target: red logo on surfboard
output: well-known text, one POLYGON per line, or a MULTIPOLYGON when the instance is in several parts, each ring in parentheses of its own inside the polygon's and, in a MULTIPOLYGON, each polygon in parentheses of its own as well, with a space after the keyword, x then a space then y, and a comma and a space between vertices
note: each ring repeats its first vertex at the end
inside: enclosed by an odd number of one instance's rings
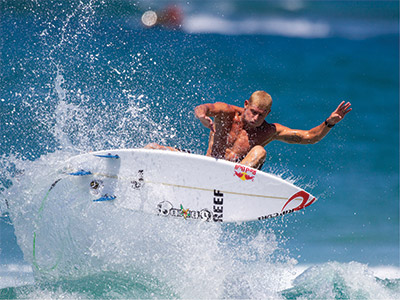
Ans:
POLYGON ((316 201, 316 198, 311 196, 311 195, 304 191, 299 191, 288 199, 288 200, 283 207, 281 211, 283 212, 283 211, 287 205, 291 202, 296 199, 298 200, 302 200, 302 202, 297 207, 293 208, 293 211, 297 211, 309 206, 316 201))
POLYGON ((234 169, 234 176, 236 176, 240 178, 241 180, 245 181, 250 180, 254 181, 254 178, 256 174, 257 170, 252 169, 241 165, 236 165, 234 169))

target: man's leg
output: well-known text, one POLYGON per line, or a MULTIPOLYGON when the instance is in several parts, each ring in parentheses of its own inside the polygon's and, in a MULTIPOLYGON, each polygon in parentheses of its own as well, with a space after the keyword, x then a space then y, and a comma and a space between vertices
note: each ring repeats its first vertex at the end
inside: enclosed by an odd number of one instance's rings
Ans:
POLYGON ((163 146, 155 143, 151 143, 147 145, 143 148, 146 149, 152 149, 167 150, 172 151, 179 152, 179 150, 175 148, 167 146, 163 146))
POLYGON ((266 158, 266 151, 262 146, 258 145, 254 147, 250 150, 250 151, 240 163, 241 164, 257 169, 261 169, 266 158))

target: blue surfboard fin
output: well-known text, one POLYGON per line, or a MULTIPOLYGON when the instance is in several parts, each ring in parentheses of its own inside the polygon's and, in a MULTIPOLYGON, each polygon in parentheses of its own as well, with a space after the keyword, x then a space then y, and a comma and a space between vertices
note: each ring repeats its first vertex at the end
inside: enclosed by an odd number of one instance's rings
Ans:
POLYGON ((93 202, 111 201, 117 198, 116 197, 116 196, 106 194, 101 197, 101 198, 93 200, 93 202))
POLYGON ((89 171, 81 170, 80 171, 69 173, 67 174, 74 176, 84 176, 93 174, 89 171))
POLYGON ((110 153, 109 153, 105 155, 94 155, 97 157, 106 158, 110 158, 119 159, 119 156, 117 155, 113 155, 110 153))

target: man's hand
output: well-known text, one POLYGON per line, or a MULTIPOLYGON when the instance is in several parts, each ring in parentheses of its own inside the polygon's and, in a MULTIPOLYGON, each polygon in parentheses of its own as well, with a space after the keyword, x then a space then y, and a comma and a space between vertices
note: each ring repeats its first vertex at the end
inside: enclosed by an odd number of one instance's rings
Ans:
POLYGON ((340 104, 332 114, 326 120, 329 125, 334 125, 341 121, 347 113, 348 113, 352 110, 350 102, 345 103, 345 101, 342 101, 340 104))
POLYGON ((213 120, 209 117, 207 116, 203 116, 205 117, 199 117, 199 119, 203 125, 204 126, 208 128, 213 132, 215 132, 215 128, 213 120))

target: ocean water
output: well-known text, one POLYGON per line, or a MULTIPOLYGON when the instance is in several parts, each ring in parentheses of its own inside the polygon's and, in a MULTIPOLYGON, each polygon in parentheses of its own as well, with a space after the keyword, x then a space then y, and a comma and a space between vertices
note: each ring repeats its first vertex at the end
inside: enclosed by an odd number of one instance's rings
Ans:
POLYGON ((179 28, 162 27, 145 28, 140 20, 146 10, 163 11, 171 1, 90 0, 80 1, 3 0, 1 4, 0 29, 0 299, 100 299, 155 298, 220 299, 396 299, 400 298, 399 219, 399 4, 395 1, 178 1, 173 4, 182 9, 183 21, 179 28), (266 147, 268 154, 263 170, 293 181, 317 197, 319 201, 301 212, 265 221, 219 225, 173 220, 112 208, 107 211, 94 211, 58 202, 40 208, 52 180, 55 169, 71 156, 95 150, 142 147, 149 142, 173 145, 201 154, 206 152, 208 132, 194 117, 193 108, 201 103, 221 101, 240 106, 257 89, 264 89, 272 95, 274 103, 267 121, 280 123, 292 128, 309 129, 323 122, 342 100, 351 101, 353 109, 319 144, 303 146, 273 142, 266 147))

